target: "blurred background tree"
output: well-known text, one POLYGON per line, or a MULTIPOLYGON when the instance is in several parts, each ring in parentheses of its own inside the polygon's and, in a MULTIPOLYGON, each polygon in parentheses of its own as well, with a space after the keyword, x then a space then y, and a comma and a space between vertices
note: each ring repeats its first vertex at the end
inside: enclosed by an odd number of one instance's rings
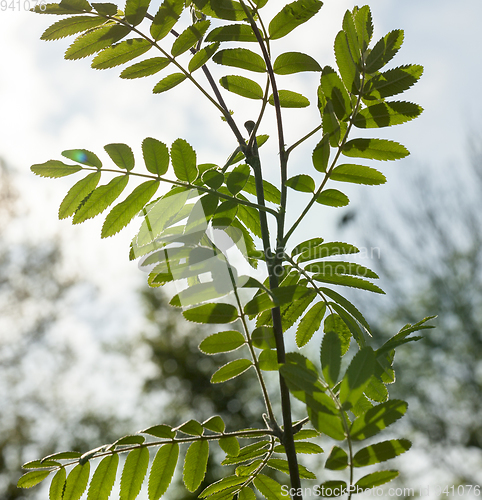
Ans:
MULTIPOLYGON (((425 332, 423 339, 407 350, 399 349, 396 361, 398 383, 390 395, 407 400, 410 406, 405 423, 409 425, 423 459, 405 473, 406 485, 413 485, 414 473, 427 485, 427 474, 437 474, 444 484, 480 484, 482 480, 482 216, 481 208, 482 190, 482 140, 473 138, 466 149, 467 155, 448 166, 435 165, 409 169, 399 176, 396 194, 392 193, 393 208, 382 212, 375 201, 368 202, 363 214, 362 238, 367 249, 375 243, 365 236, 376 233, 376 246, 382 250, 374 269, 381 275, 383 289, 387 292, 387 300, 366 302, 367 297, 360 297, 363 310, 380 339, 403 324, 416 322, 417 318, 437 314, 436 329, 425 332)), ((349 230, 355 213, 349 212, 340 219, 340 226, 349 230)))

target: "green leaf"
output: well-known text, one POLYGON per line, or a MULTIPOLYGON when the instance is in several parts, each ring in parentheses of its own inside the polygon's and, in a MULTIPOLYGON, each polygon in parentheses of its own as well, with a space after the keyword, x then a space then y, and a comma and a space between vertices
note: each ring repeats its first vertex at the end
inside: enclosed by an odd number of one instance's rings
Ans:
POLYGON ((233 436, 227 436, 219 439, 219 444, 222 450, 228 455, 234 457, 238 456, 240 451, 240 447, 239 442, 237 438, 233 436))
POLYGON ((301 393, 311 394, 317 392, 324 392, 325 389, 321 385, 318 380, 318 372, 312 363, 305 357, 298 353, 288 353, 287 358, 287 362, 280 367, 280 371, 285 379, 290 390, 296 397, 306 403, 306 396, 301 393))
POLYGON ((76 16, 63 19, 55 23, 45 30, 41 37, 41 40, 57 40, 101 25, 107 21, 104 17, 96 16, 95 17, 88 15, 90 16, 76 16))
POLYGON ((387 140, 377 139, 365 139, 359 138, 347 142, 343 148, 343 154, 346 156, 382 160, 396 160, 408 156, 409 152, 405 147, 396 142, 387 140))
POLYGON ((157 94, 158 93, 162 93, 167 91, 175 87, 184 81, 188 77, 183 73, 174 73, 169 75, 157 83, 153 89, 153 93, 157 94))
MULTIPOLYGON (((237 216, 238 218, 246 227, 253 235, 260 237, 262 236, 260 223, 259 216, 258 212, 254 208, 243 205, 238 205, 237 216)), ((243 199, 242 195, 238 195, 239 198, 243 199)))
POLYGON ((374 472, 363 477, 355 483, 355 487, 357 487, 364 490, 371 489, 386 483, 397 477, 399 474, 399 472, 395 470, 387 470, 381 471, 374 472))
POLYGON ((344 470, 348 465, 348 456, 346 452, 341 448, 337 446, 334 446, 331 451, 329 456, 326 461, 325 468, 332 470, 344 470))
POLYGON ((316 331, 319 329, 326 310, 326 303, 322 301, 316 303, 302 318, 298 326, 296 334, 296 345, 300 348, 307 344, 316 331))
POLYGON ((285 6, 271 21, 268 28, 269 36, 272 40, 281 38, 285 36, 298 26, 306 22, 318 12, 323 4, 320 0, 297 0, 285 6))
POLYGON ((326 172, 329 160, 330 154, 330 148, 329 135, 324 135, 321 141, 317 145, 313 151, 312 156, 312 160, 314 168, 318 171, 322 173, 326 172))
POLYGON ((334 45, 336 62, 342 79, 349 93, 356 94, 359 92, 360 80, 360 75, 358 67, 351 54, 346 34, 344 31, 340 31, 336 36, 334 45))
POLYGON ((334 274, 330 275, 320 274, 316 274, 311 278, 317 281, 336 285, 345 286, 365 290, 381 294, 386 294, 383 290, 369 281, 357 277, 342 275, 334 274))
POLYGON ((159 181, 152 180, 144 183, 136 187, 132 193, 122 202, 115 206, 107 216, 102 227, 101 238, 109 237, 115 234, 125 227, 147 204, 155 194, 159 186, 159 181))
POLYGON ((379 171, 370 167, 352 164, 345 164, 335 167, 330 175, 330 179, 337 181, 368 185, 378 185, 386 183, 386 177, 379 171))
POLYGON ((323 260, 318 262, 311 263, 304 266, 304 270, 311 273, 317 273, 329 275, 338 274, 348 274, 375 279, 379 279, 379 276, 368 268, 352 262, 323 260))
POLYGON ((320 82, 323 93, 326 99, 330 100, 333 106, 333 109, 338 119, 343 120, 350 116, 352 111, 352 106, 350 98, 344 84, 334 69, 329 66, 324 66, 320 82))
POLYGON ((371 105, 359 111, 352 123, 359 128, 373 128, 386 127, 407 122, 419 116, 422 112, 423 108, 411 102, 399 101, 393 102, 384 102, 371 105))
POLYGON ((251 26, 242 24, 234 24, 232 25, 227 25, 215 28, 206 36, 206 42, 223 42, 228 41, 251 42, 257 42, 257 38, 252 29, 251 26))
POLYGON ((217 63, 228 66, 237 67, 251 71, 262 73, 266 72, 266 65, 264 59, 259 55, 247 49, 241 48, 234 49, 227 49, 217 52, 213 58, 213 61, 217 63))
POLYGON ((158 500, 166 491, 172 479, 179 455, 179 445, 176 443, 171 443, 161 446, 157 453, 152 465, 149 480, 148 488, 149 500, 158 500))
MULTIPOLYGON (((267 465, 272 468, 288 475, 290 475, 288 461, 284 459, 273 458, 268 460, 267 465)), ((316 475, 314 474, 301 464, 298 464, 298 467, 300 478, 305 479, 316 479, 316 475)))
MULTIPOLYGON (((263 180, 263 184, 265 197, 266 201, 271 202, 276 204, 280 204, 281 194, 277 187, 265 180, 263 180)), ((256 187, 255 180, 254 176, 250 176, 243 190, 249 194, 256 195, 256 187)), ((258 146, 260 146, 260 142, 258 140, 258 146)))
POLYGON ((342 353, 341 348, 341 341, 339 335, 332 330, 325 333, 323 338, 320 355, 323 375, 325 380, 330 387, 333 387, 337 382, 340 370, 342 353))
POLYGON ((363 98, 367 100, 377 99, 377 100, 399 94, 407 90, 415 83, 419 80, 423 72, 423 67, 419 65, 404 65, 381 73, 377 73, 367 80, 364 89, 363 98))
POLYGON ((233 476, 228 476, 216 482, 211 484, 206 488, 199 494, 199 498, 204 498, 214 494, 221 491, 226 490, 232 486, 236 486, 245 482, 247 478, 243 477, 233 476))
POLYGON ((259 474, 254 478, 253 483, 257 490, 268 500, 286 500, 286 496, 283 492, 279 483, 273 479, 263 474, 259 474))
POLYGON ((403 43, 404 35, 403 30, 394 30, 390 32, 377 42, 367 57, 366 62, 366 69, 367 73, 373 73, 379 70, 391 60, 397 53, 403 43))
POLYGON ((368 46, 371 41, 373 33, 373 25, 372 18, 369 6, 365 5, 354 12, 354 17, 356 29, 358 36, 358 41, 362 52, 365 52, 368 46))
POLYGON ((341 383, 339 396, 340 402, 344 405, 345 409, 349 409, 356 404, 362 395, 368 383, 374 372, 376 360, 374 352, 371 347, 365 347, 358 352, 351 361, 349 366, 341 383))
POLYGON ((161 438, 167 438, 169 439, 174 437, 176 433, 172 430, 171 426, 169 426, 165 424, 160 424, 162 425, 158 425, 150 427, 140 432, 161 438))
POLYGON ((185 7, 185 0, 163 0, 163 1, 156 14, 150 28, 150 32, 153 38, 157 41, 165 37, 171 30, 179 19, 182 12, 185 7))
POLYGON ((270 441, 262 440, 246 446, 241 449, 237 455, 233 456, 229 456, 220 463, 223 465, 233 465, 244 462, 263 455, 267 452, 266 447, 270 441))
POLYGON ((225 229, 231 225, 237 214, 238 210, 238 205, 236 201, 232 200, 226 200, 221 203, 217 209, 212 219, 212 225, 214 228, 225 229))
POLYGON ((202 306, 194 307, 182 313, 185 318, 189 321, 193 321, 195 323, 207 323, 216 324, 231 323, 238 319, 238 310, 232 304, 213 303, 211 304, 203 304, 202 306))
POLYGON ((42 463, 52 460, 73 459, 80 458, 82 454, 80 452, 72 451, 67 451, 65 452, 61 452, 55 453, 45 457, 41 460, 41 464, 42 463))
POLYGON ((125 462, 121 478, 120 489, 120 500, 135 500, 140 492, 149 464, 149 452, 147 447, 141 447, 133 450, 129 453, 125 462))
POLYGON ((66 471, 64 467, 63 467, 57 471, 52 480, 49 490, 49 500, 62 500, 66 478, 66 471))
POLYGON ((93 9, 87 0, 62 0, 58 6, 63 7, 67 9, 72 9, 73 11, 82 12, 89 12, 93 9))
POLYGON ((147 170, 151 173, 160 176, 164 175, 167 172, 169 164, 169 153, 168 148, 164 143, 152 138, 145 138, 142 143, 142 148, 143 156, 147 170))
POLYGON ((293 189, 297 191, 310 193, 314 193, 315 189, 315 181, 308 175, 304 174, 300 174, 295 176, 288 179, 285 184, 293 189))
POLYGON ((252 99, 262 99, 264 94, 262 89, 259 84, 247 78, 241 76, 231 75, 220 78, 220 83, 222 87, 229 91, 241 96, 252 99))
POLYGON ((35 461, 30 461, 22 465, 23 470, 24 469, 39 469, 46 468, 57 467, 61 465, 60 462, 55 461, 51 460, 45 461, 37 460, 33 460, 35 461))
POLYGON ((292 285, 288 286, 281 286, 271 291, 276 300, 274 302, 266 292, 264 292, 256 296, 245 305, 244 312, 248 315, 255 315, 265 310, 270 309, 278 305, 280 306, 297 300, 308 294, 311 290, 303 286, 297 285, 292 285))
POLYGON ((186 487, 190 492, 194 492, 200 485, 204 478, 206 472, 209 453, 209 443, 205 440, 200 440, 192 443, 189 447, 186 453, 183 472, 183 480, 186 487))
POLYGON ((334 332, 339 338, 341 342, 341 355, 343 356, 347 352, 350 345, 351 335, 349 329, 345 323, 338 314, 332 313, 325 319, 324 324, 324 331, 325 335, 330 332, 334 332))
POLYGON ((76 149, 72 150, 68 150, 61 152, 62 156, 82 164, 89 166, 95 167, 100 169, 102 167, 102 163, 98 157, 93 153, 87 150, 83 149, 76 149))
POLYGON ((324 240, 322 239, 324 238, 312 238, 301 243, 295 246, 296 247, 292 250, 291 255, 293 257, 301 253, 312 251, 310 250, 322 244, 324 240))
POLYGON ((225 424, 223 420, 220 416, 214 416, 202 423, 203 427, 214 432, 219 433, 223 433, 225 429, 225 424))
POLYGON ((79 181, 71 188, 62 202, 59 209, 59 219, 63 219, 69 217, 74 214, 81 204, 84 199, 96 188, 101 176, 101 172, 94 172, 79 181))
POLYGON ((249 178, 250 174, 250 169, 248 165, 243 164, 234 168, 229 174, 226 181, 226 185, 230 192, 234 195, 238 194, 244 187, 249 178))
POLYGON ((112 45, 126 36, 130 32, 131 27, 120 24, 116 24, 112 26, 101 27, 80 36, 70 45, 65 54, 65 59, 70 60, 76 60, 86 57, 102 50, 112 45))
POLYGON ((209 169, 202 174, 202 179, 204 183, 213 189, 217 189, 225 182, 225 177, 223 173, 215 168, 211 168, 213 169, 209 169))
POLYGON ((117 14, 118 10, 118 6, 112 3, 105 2, 103 3, 92 3, 92 7, 100 14, 103 14, 109 16, 114 16, 117 14))
POLYGON ((388 400, 388 391, 384 383, 375 376, 370 379, 370 381, 365 390, 365 394, 370 400, 378 402, 383 402, 388 400))
POLYGON ((379 463, 397 457, 410 449, 412 444, 408 439, 394 439, 371 445, 358 451, 353 458, 353 465, 356 467, 363 467, 379 463))
POLYGON ((141 23, 145 16, 147 12, 150 2, 150 0, 127 0, 125 8, 125 17, 127 22, 135 26, 141 23))
POLYGON ((287 52, 278 56, 275 61, 273 67, 274 74, 284 75, 308 71, 312 71, 317 72, 322 70, 322 69, 318 62, 310 56, 306 54, 298 52, 287 52))
POLYGON ((215 42, 199 50, 192 58, 189 63, 188 68, 189 72, 191 73, 195 71, 201 67, 215 54, 219 47, 219 42, 215 42))
POLYGON ((260 326, 253 331, 251 336, 252 342, 254 347, 261 349, 274 349, 276 346, 276 344, 273 327, 264 326, 260 326))
POLYGON ((331 498, 334 497, 338 497, 342 495, 342 493, 347 491, 347 485, 345 481, 339 480, 332 480, 324 482, 320 486, 320 493, 321 497, 331 498))
POLYGON ((20 478, 17 483, 17 488, 30 488, 37 485, 46 478, 47 478, 51 471, 52 470, 36 470, 28 472, 22 476, 20 478))
POLYGON ((97 467, 90 484, 88 492, 87 500, 107 500, 109 497, 115 482, 119 458, 118 454, 114 454, 104 458, 97 467))
POLYGON ((120 77, 124 79, 132 79, 144 77, 149 76, 158 72, 168 66, 171 61, 165 57, 154 57, 140 62, 128 67, 121 72, 120 77))
POLYGON ((350 431, 350 435, 353 440, 361 440, 366 439, 375 435, 388 426, 393 423, 404 415, 407 409, 408 405, 405 401, 393 399, 377 405, 370 409, 364 414, 356 418, 352 424, 350 431))
MULTIPOLYGON (((318 445, 314 443, 310 442, 296 441, 295 444, 296 453, 305 454, 319 454, 323 453, 323 449, 318 445)), ((278 445, 274 448, 274 452, 279 453, 286 454, 285 449, 283 445, 278 445)), ((317 436, 319 433, 315 431, 317 436)), ((299 435, 297 433, 295 436, 299 435)))
POLYGON ((90 468, 90 462, 88 462, 83 465, 78 464, 72 469, 68 475, 66 480, 63 498, 65 500, 79 500, 86 488, 89 480, 90 468))
POLYGON ((203 427, 200 423, 195 420, 191 419, 180 426, 176 429, 186 434, 197 436, 201 436, 202 435, 204 431, 203 427))
POLYGON ((224 365, 215 372, 211 378, 211 383, 221 383, 236 377, 243 373, 247 370, 252 366, 252 362, 247 359, 237 359, 224 365))
POLYGON ((116 447, 124 445, 142 444, 145 442, 145 438, 142 436, 138 434, 134 435, 128 435, 121 438, 117 440, 113 443, 109 449, 113 449, 116 447))
POLYGON ((171 50, 171 54, 176 57, 182 54, 188 50, 200 40, 204 35, 210 25, 210 20, 203 20, 205 21, 200 21, 190 26, 183 31, 175 41, 173 45, 171 50))
POLYGON ((264 371, 278 371, 278 366, 277 351, 269 349, 264 349, 260 354, 258 360, 260 369, 264 371))
POLYGON ((231 330, 232 331, 226 331, 213 334, 203 340, 199 346, 199 349, 206 354, 214 354, 232 351, 237 349, 246 343, 244 336, 240 332, 231 330))
POLYGON ((292 303, 285 304, 281 309, 281 316, 283 331, 286 331, 293 326, 300 317, 301 317, 308 307, 313 301, 316 296, 316 291, 312 288, 310 292, 300 299, 295 301, 292 303))
POLYGON ((319 258, 324 258, 335 255, 354 254, 359 252, 358 248, 350 244, 342 242, 328 242, 318 245, 309 247, 308 249, 304 250, 298 258, 296 262, 300 263, 319 258))
POLYGON ((340 207, 347 206, 350 200, 345 194, 335 189, 327 189, 321 192, 316 198, 316 202, 323 205, 334 207, 340 207))
POLYGON ((119 168, 131 171, 134 167, 135 162, 134 157, 132 150, 128 145, 120 143, 107 144, 109 145, 104 146, 105 151, 106 151, 112 160, 119 168))
MULTIPOLYGON (((306 107, 310 105, 310 101, 304 96, 298 93, 292 91, 286 90, 279 90, 278 94, 280 106, 284 108, 302 108, 306 107)), ((272 93, 269 98, 268 102, 274 106, 274 98, 272 93)))
POLYGON ((56 160, 50 160, 42 164, 36 164, 31 166, 31 171, 37 175, 42 177, 57 178, 66 176, 78 172, 83 168, 76 165, 67 165, 60 161, 56 160))
POLYGON ((118 198, 126 186, 129 178, 127 175, 114 177, 108 184, 96 188, 82 206, 78 209, 73 218, 73 224, 81 223, 88 219, 92 218, 101 213, 118 198))
POLYGON ((350 52, 356 64, 360 65, 361 61, 362 53, 359 42, 358 35, 356 29, 354 18, 355 7, 352 13, 348 10, 347 10, 343 19, 342 26, 346 36, 350 52))
POLYGON ((187 141, 178 138, 171 146, 171 161, 177 178, 182 181, 192 182, 197 178, 198 172, 196 165, 196 153, 187 141))
MULTIPOLYGON (((231 0, 193 0, 194 5, 209 17, 214 17, 220 19, 239 21, 246 19, 246 15, 242 6, 239 2, 231 0)), ((251 15, 255 15, 252 11, 251 15)))
POLYGON ((135 38, 123 41, 118 44, 114 45, 103 50, 92 60, 92 68, 97 69, 108 69, 125 63, 147 52, 152 46, 149 41, 141 38, 135 38))

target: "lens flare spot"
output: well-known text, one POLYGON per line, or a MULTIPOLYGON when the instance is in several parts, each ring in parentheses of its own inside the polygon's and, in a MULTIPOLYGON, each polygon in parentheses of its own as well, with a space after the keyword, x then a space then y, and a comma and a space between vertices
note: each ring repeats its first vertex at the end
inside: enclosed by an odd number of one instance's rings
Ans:
POLYGON ((86 153, 85 152, 81 150, 76 150, 78 151, 73 152, 72 159, 80 163, 84 163, 86 162, 88 158, 86 153))

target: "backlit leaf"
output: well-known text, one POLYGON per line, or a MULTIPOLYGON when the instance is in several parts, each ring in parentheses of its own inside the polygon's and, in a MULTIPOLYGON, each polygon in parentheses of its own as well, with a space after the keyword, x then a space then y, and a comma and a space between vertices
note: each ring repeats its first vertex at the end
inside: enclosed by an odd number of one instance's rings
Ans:
POLYGON ((315 183, 313 179, 308 175, 304 174, 300 174, 290 178, 286 181, 286 185, 297 191, 304 192, 313 193, 315 190, 315 183))
POLYGON ((172 165, 177 178, 182 181, 190 182, 194 181, 197 177, 198 172, 196 166, 196 153, 187 141, 182 139, 178 139, 172 144, 170 153, 172 165))
POLYGON ((305 271, 312 273, 317 273, 330 275, 333 274, 349 274, 368 278, 377 279, 380 277, 368 268, 352 262, 324 260, 317 262, 311 263, 304 266, 305 271))
POLYGON ((342 152, 345 156, 352 157, 380 160, 395 160, 403 158, 409 155, 408 150, 400 144, 394 141, 379 139, 372 139, 361 138, 348 141, 343 147, 342 152))
POLYGON ((239 21, 246 19, 246 15, 242 6, 238 1, 230 0, 192 0, 192 3, 205 14, 210 17, 228 20, 239 21))
POLYGON ((268 31, 271 40, 282 38, 298 26, 306 22, 318 12, 322 6, 322 2, 318 0, 297 0, 287 5, 277 14, 274 17, 269 24, 268 31))
POLYGON ((115 4, 107 2, 102 2, 100 3, 92 3, 92 7, 100 14, 103 14, 109 16, 114 16, 118 13, 118 8, 115 4))
POLYGON ((395 439, 378 443, 371 445, 358 451, 353 458, 353 465, 356 467, 363 467, 379 463, 397 457, 410 449, 412 444, 408 439, 395 439))
POLYGON ((191 419, 178 427, 177 430, 178 430, 186 434, 197 436, 201 436, 202 435, 204 431, 203 427, 200 423, 193 419, 191 419))
POLYGON ((185 6, 185 0, 163 0, 163 1, 156 14, 150 28, 150 32, 153 38, 157 41, 165 37, 177 22, 185 6))
POLYGON ((123 41, 116 45, 106 48, 95 57, 92 62, 92 68, 97 69, 108 69, 125 63, 147 52, 152 46, 147 40, 140 38, 135 38, 123 41))
POLYGON ((162 93, 167 91, 175 87, 184 81, 188 77, 183 73, 174 73, 159 81, 153 89, 153 93, 162 93))
POLYGON ((317 72, 322 70, 322 69, 318 62, 310 56, 306 54, 298 52, 287 52, 279 55, 276 59, 273 66, 273 70, 275 74, 283 75, 296 73, 300 72, 311 71, 317 72))
POLYGON ((57 471, 52 480, 49 490, 49 500, 62 500, 64 489, 66 478, 66 471, 64 467, 63 467, 57 471))
POLYGON ((312 160, 314 168, 318 171, 323 173, 326 172, 329 160, 330 154, 330 148, 329 135, 325 135, 322 139, 317 145, 313 151, 312 156, 312 160))
POLYGON ((66 150, 61 153, 64 157, 85 165, 100 168, 102 167, 102 163, 98 157, 93 153, 87 150, 83 149, 76 149, 72 150, 66 150))
POLYGON ((262 99, 264 94, 262 89, 259 84, 247 78, 240 76, 233 75, 229 75, 221 78, 220 83, 222 87, 229 91, 244 97, 252 99, 262 99))
POLYGON ((128 145, 120 143, 107 144, 109 145, 104 146, 105 151, 106 151, 112 160, 118 167, 129 171, 133 169, 135 163, 134 156, 132 150, 128 145))
POLYGON ((350 244, 342 242, 327 242, 319 245, 313 246, 309 248, 304 250, 298 258, 296 262, 300 263, 319 258, 324 258, 335 255, 354 254, 359 252, 358 248, 350 244))
POLYGON ((32 165, 31 170, 32 172, 42 177, 57 178, 67 176, 80 171, 82 167, 75 165, 67 165, 60 161, 56 160, 51 160, 41 164, 32 165))
POLYGON ((173 45, 171 50, 171 54, 176 57, 182 54, 188 50, 200 40, 204 35, 210 25, 210 20, 203 20, 205 21, 200 21, 190 26, 183 31, 175 41, 173 45))
POLYGON ((273 479, 263 474, 259 474, 254 478, 253 483, 257 490, 268 500, 286 500, 286 496, 283 492, 279 483, 273 479))
POLYGON ((145 447, 141 447, 133 450, 129 453, 125 462, 121 478, 120 489, 120 500, 135 500, 139 493, 146 474, 149 463, 149 450, 145 447))
POLYGON ((209 60, 218 49, 219 47, 219 42, 215 42, 199 50, 192 58, 189 63, 188 68, 190 73, 194 72, 208 62, 209 60))
POLYGON ((339 120, 345 119, 351 114, 352 110, 351 100, 343 83, 334 69, 329 66, 324 66, 320 82, 325 97, 332 102, 334 112, 339 120))
POLYGON ((89 480, 90 468, 90 462, 88 462, 83 465, 78 464, 72 469, 68 475, 66 480, 64 493, 63 500, 79 500, 86 488, 89 480))
POLYGON ((183 472, 183 480, 186 487, 190 492, 194 492, 200 485, 204 478, 206 471, 209 453, 209 444, 207 440, 200 440, 192 443, 189 447, 186 453, 183 472))
POLYGON ((202 423, 203 427, 214 432, 221 433, 223 433, 225 429, 225 424, 223 420, 220 416, 214 416, 202 423))
MULTIPOLYGON (((284 108, 302 108, 306 107, 310 105, 310 101, 304 96, 298 93, 292 91, 286 90, 279 90, 278 94, 280 106, 284 108)), ((271 95, 268 101, 271 105, 275 105, 273 95, 271 95)))
POLYGON ((220 42, 229 41, 252 42, 257 42, 257 39, 251 27, 251 26, 243 24, 235 24, 231 25, 227 25, 218 27, 212 30, 206 37, 206 42, 220 42))
POLYGON ((334 274, 330 275, 320 274, 316 274, 311 278, 316 281, 333 284, 335 285, 346 286, 374 292, 374 293, 385 294, 385 293, 381 288, 366 280, 356 277, 351 276, 334 274))
POLYGON ((104 458, 97 467, 90 484, 88 492, 87 500, 107 500, 109 497, 115 482, 119 458, 118 454, 114 454, 104 458))
POLYGON ((334 45, 336 62, 342 79, 345 86, 350 93, 355 94, 359 93, 360 79, 360 75, 358 67, 354 60, 350 51, 346 34, 344 31, 340 31, 336 36, 334 45))
POLYGON ((260 354, 258 360, 260 369, 264 371, 278 371, 278 366, 277 351, 269 349, 264 349, 260 354))
POLYGON ((206 323, 219 324, 230 323, 234 321, 238 318, 238 311, 234 305, 222 303, 209 303, 211 304, 206 304, 183 311, 183 315, 187 320, 198 323, 206 323))
POLYGON ((65 59, 71 60, 75 60, 83 58, 105 49, 126 36, 130 32, 131 27, 120 24, 116 24, 112 26, 101 27, 78 37, 69 47, 65 54, 65 59))
POLYGON ((232 331, 226 331, 213 334, 203 340, 199 346, 199 349, 206 354, 214 354, 232 351, 238 348, 246 343, 244 336, 240 332, 231 330, 232 331))
POLYGON ((145 138, 142 143, 142 150, 145 163, 147 170, 155 175, 162 176, 167 172, 169 164, 169 152, 168 148, 164 143, 152 138, 145 138))
POLYGON ((251 336, 253 345, 260 349, 274 349, 276 346, 276 344, 273 327, 262 326, 257 328, 253 331, 251 336))
POLYGON ((228 66, 237 67, 251 71, 263 73, 266 72, 266 65, 264 59, 256 53, 244 48, 236 48, 234 49, 227 49, 217 52, 212 60, 218 64, 220 64, 228 66))
POLYGON ((223 465, 233 465, 244 462, 263 455, 267 452, 266 448, 269 442, 268 440, 262 440, 249 445, 245 446, 234 456, 229 456, 220 463, 223 465))
POLYGON ((381 99, 401 93, 408 89, 419 80, 423 72, 423 67, 419 65, 404 65, 381 73, 377 73, 370 78, 368 80, 364 87, 364 91, 363 95, 364 99, 381 99))
POLYGON ((20 478, 17 483, 17 488, 30 488, 37 485, 46 478, 47 478, 51 471, 49 470, 36 470, 28 472, 22 476, 20 478))
POLYGON ((379 70, 393 58, 403 44, 404 34, 403 30, 394 30, 390 32, 377 42, 367 57, 366 62, 366 71, 369 73, 373 73, 379 70))
POLYGON ((134 26, 140 24, 144 18, 147 12, 151 0, 127 0, 125 8, 125 17, 128 23, 134 25, 134 26))
POLYGON ((324 324, 324 330, 325 334, 329 333, 330 331, 335 333, 339 337, 341 344, 341 352, 342 356, 347 352, 350 345, 351 337, 350 331, 347 326, 338 314, 332 313, 325 319, 324 324))
POLYGON ((161 446, 157 453, 152 465, 149 480, 148 488, 149 500, 158 500, 166 491, 172 479, 179 455, 179 445, 176 443, 171 443, 161 446))
POLYGON ((211 378, 211 383, 221 383, 236 377, 243 373, 247 370, 252 366, 252 362, 247 359, 238 359, 228 363, 223 366, 215 372, 211 378))
POLYGON ((337 446, 334 446, 331 451, 330 454, 325 463, 325 468, 332 470, 344 470, 348 465, 348 456, 346 452, 341 448, 337 446))
POLYGON ((115 206, 107 216, 102 227, 101 238, 109 237, 115 234, 125 227, 147 204, 155 194, 159 186, 159 181, 152 180, 144 183, 136 187, 132 193, 122 202, 115 206))
POLYGON ((234 486, 244 483, 247 479, 243 477, 233 476, 228 476, 216 482, 211 484, 200 493, 199 496, 200 498, 204 498, 234 486))
POLYGON ((238 439, 234 436, 226 436, 219 439, 219 444, 221 448, 227 455, 232 456, 237 456, 240 451, 240 447, 238 439))
POLYGON ((90 218, 92 218, 101 213, 118 198, 126 186, 129 178, 126 174, 121 176, 117 176, 107 184, 96 188, 84 204, 78 209, 73 218, 73 224, 81 223, 90 218))
POLYGON ((349 198, 343 193, 335 189, 326 189, 316 197, 316 202, 323 205, 334 207, 341 207, 349 205, 349 198))
POLYGON ((395 470, 386 470, 384 471, 380 471, 374 472, 363 477, 356 482, 354 486, 360 488, 358 489, 367 490, 385 484, 398 476, 399 472, 395 470))
POLYGON ((167 438, 169 439, 174 437, 175 435, 175 431, 173 431, 171 427, 165 424, 160 424, 162 425, 158 425, 150 427, 140 432, 161 438, 167 438))
POLYGON ((169 58, 163 57, 154 57, 140 62, 128 67, 121 72, 120 77, 124 79, 132 79, 144 77, 149 76, 158 72, 168 66, 170 62, 169 58))
POLYGON ((82 201, 96 188, 101 176, 101 172, 94 172, 78 182, 71 188, 62 202, 59 209, 59 219, 63 219, 69 217, 74 214, 79 207, 82 201))
POLYGON ((41 37, 41 40, 56 40, 99 26, 107 21, 104 17, 96 16, 95 17, 88 15, 90 16, 77 16, 71 17, 58 21, 45 30, 41 37))
POLYGON ((342 404, 348 409, 356 404, 358 400, 362 395, 368 383, 374 372, 376 359, 372 347, 365 347, 358 352, 351 361, 349 366, 341 383, 339 397, 342 404))
POLYGON ((238 194, 244 187, 250 176, 250 170, 249 165, 243 164, 234 168, 229 174, 226 181, 226 185, 230 192, 234 195, 238 194))
POLYGON ((310 308, 310 309, 302 318, 298 326, 296 334, 296 342, 298 347, 300 348, 307 344, 316 331, 319 329, 326 310, 326 302, 320 301, 310 308))
POLYGON ((384 102, 368 106, 360 110, 353 121, 354 125, 359 128, 373 128, 386 127, 407 122, 419 116, 424 109, 419 106, 411 102, 398 101, 394 102, 384 102))
MULTIPOLYGON (((290 474, 289 469, 288 460, 282 459, 273 458, 268 460, 267 465, 272 468, 288 475, 290 474)), ((301 464, 298 464, 298 467, 300 478, 305 479, 316 479, 316 475, 314 474, 301 464)))
POLYGON ((378 185, 386 183, 386 177, 379 171, 370 167, 352 164, 344 164, 338 166, 333 169, 330 178, 335 181, 348 182, 367 185, 378 185))
POLYGON ((339 335, 332 331, 326 332, 323 338, 320 355, 323 375, 325 380, 331 388, 337 383, 340 370, 342 353, 341 348, 341 341, 339 335))

